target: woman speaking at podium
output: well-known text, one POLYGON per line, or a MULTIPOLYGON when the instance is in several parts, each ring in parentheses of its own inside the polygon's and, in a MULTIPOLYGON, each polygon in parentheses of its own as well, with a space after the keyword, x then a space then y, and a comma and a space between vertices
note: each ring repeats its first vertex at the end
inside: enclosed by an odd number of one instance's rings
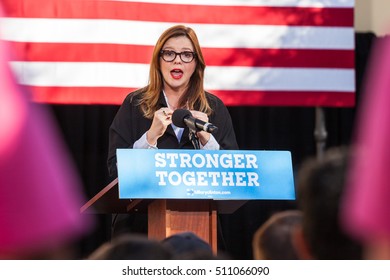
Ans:
MULTIPOLYGON (((109 140, 108 163, 109 175, 113 178, 117 177, 116 154, 116 149, 121 148, 148 149, 205 149, 210 150, 227 149, 236 150, 238 147, 230 115, 226 107, 218 97, 204 90, 204 71, 206 66, 196 34, 191 28, 181 25, 176 25, 164 31, 156 43, 151 60, 148 85, 127 95, 123 103, 119 109, 109 129, 109 140), (172 116, 176 109, 183 109, 188 110, 191 120, 198 120, 203 123, 212 124, 218 128, 212 133, 198 129, 194 132, 190 127, 172 122, 172 116)), ((114 214, 112 228, 112 236, 125 232, 147 232, 147 223, 146 214, 114 214)))

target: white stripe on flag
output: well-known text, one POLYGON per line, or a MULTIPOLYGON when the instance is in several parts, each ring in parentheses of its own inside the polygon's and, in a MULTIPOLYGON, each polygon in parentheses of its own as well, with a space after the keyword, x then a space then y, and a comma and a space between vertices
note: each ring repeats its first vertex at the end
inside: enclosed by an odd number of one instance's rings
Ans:
POLYGON ((74 86, 97 87, 142 87, 146 85, 148 80, 149 65, 145 64, 117 63, 100 62, 96 63, 76 62, 11 62, 12 69, 18 74, 19 82, 24 85, 37 86, 62 86, 69 87, 74 86))
MULTIPOLYGON (((146 45, 154 45, 163 31, 177 23, 112 20, 51 19, 39 19, 5 18, 0 21, 2 27, 3 39, 18 42, 43 42, 84 43, 104 43, 146 45)), ((308 27, 274 26, 266 25, 234 25, 212 24, 189 24, 197 33, 202 47, 221 48, 278 48, 331 49, 352 50, 354 46, 354 28, 308 27), (257 34, 252 36, 247 34, 257 34)))
POLYGON ((344 69, 335 69, 279 68, 255 67, 207 67, 205 75, 205 84, 207 88, 222 90, 262 90, 285 91, 344 91, 349 92, 354 91, 354 70, 344 69))
MULTIPOLYGON (((255 67, 214 67, 206 67, 205 80, 205 88, 217 90, 283 90, 296 91, 300 90, 307 91, 344 91, 349 92, 354 91, 354 70, 340 69, 271 68, 255 67)), ((145 64, 115 63, 67 63, 27 62, 11 62, 12 67, 18 74, 20 84, 35 86, 59 86, 70 87, 74 86, 99 87, 124 87, 137 88, 146 85, 148 77, 149 65, 145 64)))

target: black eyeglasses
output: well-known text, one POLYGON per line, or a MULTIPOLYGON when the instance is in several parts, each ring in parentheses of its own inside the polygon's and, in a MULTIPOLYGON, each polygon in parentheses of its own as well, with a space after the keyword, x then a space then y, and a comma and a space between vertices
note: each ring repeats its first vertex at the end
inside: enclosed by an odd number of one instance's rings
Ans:
POLYGON ((179 55, 181 60, 185 63, 189 63, 192 62, 195 57, 196 54, 195 53, 190 51, 186 51, 178 53, 174 51, 168 50, 162 50, 161 49, 160 54, 163 60, 167 62, 171 62, 175 60, 177 56, 178 55, 179 55))

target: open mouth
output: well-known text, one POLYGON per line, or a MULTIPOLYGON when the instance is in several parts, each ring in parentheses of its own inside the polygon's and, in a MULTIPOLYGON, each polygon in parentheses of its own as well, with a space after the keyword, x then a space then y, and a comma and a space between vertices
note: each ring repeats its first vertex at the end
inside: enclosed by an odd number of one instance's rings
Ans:
POLYGON ((173 79, 178 79, 182 78, 183 74, 183 71, 179 69, 174 69, 170 72, 173 79))

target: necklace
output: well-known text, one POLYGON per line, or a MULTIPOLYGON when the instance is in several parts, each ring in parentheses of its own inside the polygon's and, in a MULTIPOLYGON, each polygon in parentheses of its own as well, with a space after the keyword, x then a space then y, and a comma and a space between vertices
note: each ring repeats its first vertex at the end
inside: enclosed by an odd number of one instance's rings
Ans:
POLYGON ((178 107, 177 106, 173 106, 170 104, 168 99, 165 93, 165 91, 163 91, 163 94, 168 107, 168 108, 173 110, 173 111, 177 109, 178 107))
MULTIPOLYGON (((179 108, 178 106, 172 106, 169 102, 164 90, 163 89, 163 94, 168 107, 169 108, 173 110, 173 111, 179 108)), ((180 108, 187 109, 189 108, 188 101, 187 100, 186 104, 187 105, 180 108)))
MULTIPOLYGON (((184 129, 185 128, 178 127, 176 126, 172 123, 171 125, 174 131, 179 142, 180 142, 184 129)), ((168 101, 168 99, 164 91, 163 90, 163 94, 166 102, 169 109, 175 110, 178 108, 173 107, 168 101)))

